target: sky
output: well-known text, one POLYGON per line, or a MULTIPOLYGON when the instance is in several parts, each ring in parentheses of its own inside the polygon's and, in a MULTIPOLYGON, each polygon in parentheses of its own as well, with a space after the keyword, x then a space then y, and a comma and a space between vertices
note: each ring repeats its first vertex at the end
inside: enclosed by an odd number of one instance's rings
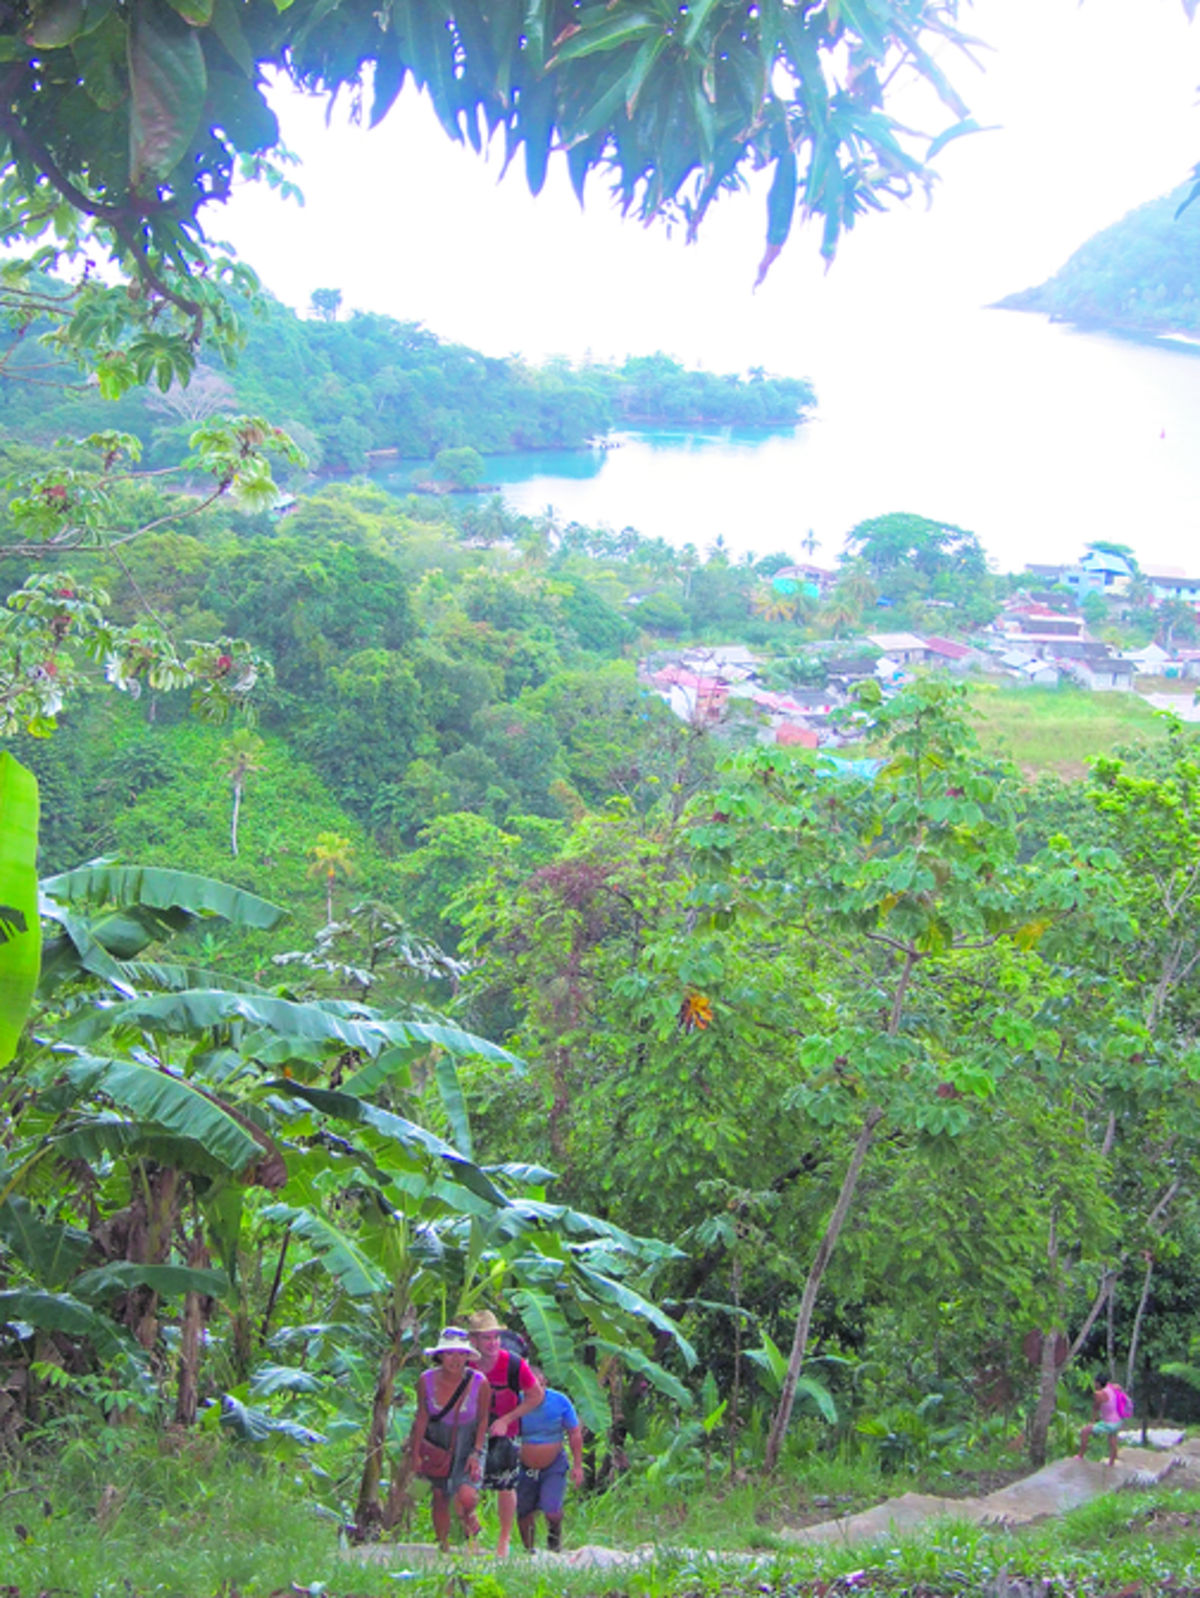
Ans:
POLYGON ((1132 207, 1181 183, 1200 156, 1200 23, 1190 29, 1178 0, 980 0, 963 10, 964 26, 988 45, 977 53, 984 70, 943 51, 942 59, 979 122, 995 129, 948 145, 936 163, 941 176, 931 207, 921 198, 859 223, 826 273, 815 228, 798 228, 760 290, 752 288, 765 225, 762 191, 721 198, 695 244, 619 217, 601 180, 593 180, 582 212, 559 169, 536 200, 525 189, 519 161, 502 182, 500 148, 482 158, 446 139, 421 96, 408 89, 380 129, 356 128, 338 110, 327 127, 324 106, 281 89, 276 98, 285 143, 299 156, 303 209, 256 188, 239 193, 209 227, 234 244, 275 295, 302 311, 315 287, 340 287, 346 306, 423 322, 438 334, 498 355, 616 357, 659 350, 722 371, 753 366, 805 377, 852 338, 859 346, 946 306, 980 305, 1049 275, 1082 240, 1132 207))

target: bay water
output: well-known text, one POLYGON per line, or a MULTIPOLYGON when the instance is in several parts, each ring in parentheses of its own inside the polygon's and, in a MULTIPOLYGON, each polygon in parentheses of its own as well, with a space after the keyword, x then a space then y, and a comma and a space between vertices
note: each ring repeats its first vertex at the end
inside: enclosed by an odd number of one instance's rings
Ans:
MULTIPOLYGON (((1075 330, 1032 314, 950 307, 938 319, 900 320, 862 341, 841 335, 825 350, 816 342, 807 371, 817 389, 818 407, 811 420, 785 431, 643 429, 614 436, 612 448, 487 457, 487 476, 513 508, 532 515, 552 510, 558 521, 636 530, 705 552, 720 537, 734 556, 782 551, 798 556, 810 529, 819 544, 813 559, 833 565, 849 530, 868 517, 904 510, 948 522, 976 533, 998 570, 1017 570, 1027 561, 1073 560, 1088 541, 1099 538, 1130 544, 1143 562, 1200 569, 1200 351, 1075 330)), ((380 479, 401 492, 420 469, 388 473, 380 479)))

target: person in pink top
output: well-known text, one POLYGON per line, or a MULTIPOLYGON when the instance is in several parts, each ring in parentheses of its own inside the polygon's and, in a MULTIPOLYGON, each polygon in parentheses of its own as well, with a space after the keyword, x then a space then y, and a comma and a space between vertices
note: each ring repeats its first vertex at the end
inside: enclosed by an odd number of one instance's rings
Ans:
POLYGON ((1107 1436, 1109 1453, 1108 1466, 1116 1465, 1118 1438, 1122 1425, 1122 1408, 1123 1390, 1102 1373, 1097 1373, 1094 1380, 1092 1421, 1081 1429, 1079 1451, 1076 1457, 1081 1460, 1085 1458, 1088 1445, 1094 1433, 1107 1436))

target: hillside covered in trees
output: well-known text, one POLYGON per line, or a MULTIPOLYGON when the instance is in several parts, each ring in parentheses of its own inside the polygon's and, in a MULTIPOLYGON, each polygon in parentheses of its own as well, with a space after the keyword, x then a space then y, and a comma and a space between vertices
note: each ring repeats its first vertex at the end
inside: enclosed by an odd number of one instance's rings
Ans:
POLYGON ((306 320, 265 295, 257 300, 257 314, 245 317, 246 347, 231 368, 203 365, 187 386, 172 385, 168 392, 137 388, 106 404, 93 386, 70 387, 68 367, 49 368, 38 321, 0 335, 0 366, 14 381, 0 383, 0 428, 23 439, 49 445, 60 435, 80 435, 102 427, 125 429, 143 439, 148 464, 171 465, 184 455, 190 430, 207 416, 231 410, 266 415, 297 440, 314 472, 361 472, 373 451, 426 461, 446 449, 469 447, 481 453, 580 447, 617 426, 714 424, 751 427, 796 425, 816 402, 811 386, 802 379, 770 376, 758 369, 746 376, 694 372, 665 354, 629 358, 616 365, 555 360, 536 367, 517 357, 495 358, 444 340, 421 325, 359 312, 338 320, 335 305, 306 320))
POLYGON ((1200 204, 1185 204, 1191 191, 1186 187, 1142 205, 1084 243, 1054 276, 1038 286, 1014 293, 999 302, 1001 308, 1041 312, 1083 327, 1146 334, 1200 334, 1200 204))

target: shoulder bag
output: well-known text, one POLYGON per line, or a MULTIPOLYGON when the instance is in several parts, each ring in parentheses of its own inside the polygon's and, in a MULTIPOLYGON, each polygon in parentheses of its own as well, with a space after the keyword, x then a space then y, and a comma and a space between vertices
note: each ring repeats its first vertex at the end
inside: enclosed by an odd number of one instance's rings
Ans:
MULTIPOLYGON (((449 1424, 452 1434, 450 1446, 443 1446, 435 1443, 426 1435, 421 1439, 416 1465, 416 1473, 424 1477, 438 1479, 447 1478, 452 1472, 454 1455, 453 1432, 456 1422, 452 1415, 449 1424)), ((463 1378, 448 1402, 435 1413, 428 1415, 427 1422, 441 1422, 451 1410, 456 1414, 474 1373, 469 1372, 463 1378)))

